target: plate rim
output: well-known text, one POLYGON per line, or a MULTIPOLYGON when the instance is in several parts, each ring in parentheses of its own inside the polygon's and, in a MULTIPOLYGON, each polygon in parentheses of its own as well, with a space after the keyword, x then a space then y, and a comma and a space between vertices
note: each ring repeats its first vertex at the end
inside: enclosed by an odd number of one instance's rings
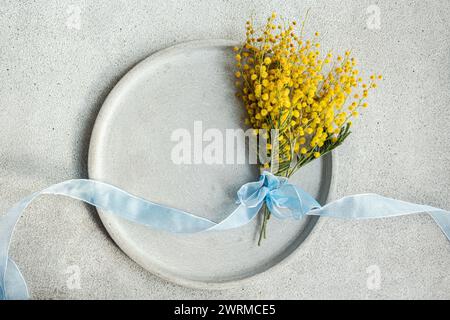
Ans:
MULTIPOLYGON (((108 215, 96 208, 102 223, 111 238, 124 254, 146 271, 151 273, 166 281, 183 286, 196 289, 203 289, 216 290, 227 289, 242 285, 252 280, 256 280, 264 276, 269 272, 273 272, 276 270, 289 263, 302 247, 309 242, 310 239, 317 229, 318 216, 309 216, 310 222, 306 225, 307 230, 301 233, 305 235, 303 240, 294 247, 286 256, 282 257, 279 261, 263 270, 254 274, 245 275, 241 278, 225 281, 206 281, 189 279, 162 272, 160 268, 149 268, 147 263, 141 261, 137 254, 130 253, 129 247, 122 237, 120 237, 108 223, 108 215)), ((181 49, 192 49, 204 47, 227 46, 232 47, 240 44, 238 41, 222 39, 208 39, 204 40, 195 40, 179 43, 151 53, 137 63, 127 72, 120 79, 114 86, 108 94, 103 103, 96 117, 89 142, 88 161, 88 176, 91 180, 94 175, 96 170, 94 164, 97 158, 97 141, 101 140, 102 132, 102 128, 106 118, 114 112, 114 101, 120 94, 122 90, 141 68, 159 57, 181 49)), ((324 169, 331 172, 327 190, 327 194, 323 201, 327 202, 335 191, 337 162, 335 150, 325 156, 330 158, 328 167, 324 169)))

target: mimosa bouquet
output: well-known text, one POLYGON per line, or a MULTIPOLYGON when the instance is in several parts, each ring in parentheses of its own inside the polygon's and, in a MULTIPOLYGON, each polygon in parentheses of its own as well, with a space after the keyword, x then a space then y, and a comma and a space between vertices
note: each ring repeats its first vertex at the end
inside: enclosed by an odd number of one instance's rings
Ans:
MULTIPOLYGON (((359 75, 356 60, 348 50, 342 55, 335 56, 332 52, 321 54, 318 31, 312 39, 304 39, 303 33, 305 21, 298 29, 296 21, 286 24, 276 24, 277 16, 273 12, 262 29, 256 31, 251 21, 246 22, 246 40, 242 47, 234 47, 237 71, 235 72, 238 95, 243 100, 247 113, 246 124, 251 126, 258 137, 266 142, 263 150, 259 147, 259 162, 262 170, 269 170, 272 174, 289 178, 304 165, 330 152, 343 143, 350 133, 351 121, 358 116, 361 109, 368 106, 366 100, 370 90, 377 87, 376 80, 382 80, 382 75, 371 75, 369 81, 364 81, 359 75)), ((266 205, 263 206, 263 219, 259 241, 266 236, 266 226, 271 214, 266 205)))

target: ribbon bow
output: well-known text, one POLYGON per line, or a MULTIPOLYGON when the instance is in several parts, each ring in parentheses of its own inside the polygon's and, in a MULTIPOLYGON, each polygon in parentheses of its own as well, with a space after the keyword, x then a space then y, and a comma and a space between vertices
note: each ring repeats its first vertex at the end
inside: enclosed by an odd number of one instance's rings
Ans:
POLYGON ((265 201, 268 208, 273 215, 279 219, 292 218, 301 219, 307 213, 312 210, 320 208, 319 203, 307 193, 294 185, 289 183, 287 178, 276 176, 269 172, 265 171, 260 177, 259 181, 245 184, 239 189, 238 194, 239 203, 248 210, 253 209, 259 211, 265 201))

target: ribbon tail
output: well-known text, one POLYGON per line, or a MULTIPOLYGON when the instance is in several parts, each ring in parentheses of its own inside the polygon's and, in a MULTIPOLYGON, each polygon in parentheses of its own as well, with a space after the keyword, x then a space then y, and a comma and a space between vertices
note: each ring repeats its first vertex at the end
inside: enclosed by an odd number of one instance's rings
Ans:
POLYGON ((28 299, 28 291, 26 283, 16 264, 8 257, 10 244, 14 229, 23 211, 40 193, 34 193, 18 203, 8 211, 6 215, 0 218, 0 300, 11 299, 28 299))
POLYGON ((174 233, 193 233, 203 231, 217 224, 205 218, 203 218, 181 210, 154 203, 139 197, 130 194, 112 185, 93 180, 83 179, 76 179, 57 184, 52 186, 41 193, 62 195, 77 199, 90 204, 100 209, 113 214, 130 221, 159 230, 162 230, 174 233))
POLYGON ((450 212, 449 212, 442 210, 436 209, 436 211, 430 213, 431 216, 437 224, 441 229, 448 239, 449 241, 450 239, 450 212))
MULTIPOLYGON (((25 300, 29 299, 29 293, 27 285, 25 280, 22 274, 17 266, 13 260, 9 259, 8 262, 5 277, 5 295, 4 299, 9 300, 25 300)), ((2 299, 0 295, 0 300, 2 299)))
POLYGON ((257 206, 253 207, 247 207, 242 204, 237 208, 226 218, 218 224, 205 231, 215 231, 232 229, 240 227, 245 225, 251 221, 256 217, 262 206, 264 202, 260 202, 257 206))
POLYGON ((348 196, 332 202, 320 208, 314 209, 306 213, 309 215, 318 215, 322 217, 331 217, 345 219, 353 219, 358 220, 393 217, 413 214, 426 213, 430 214, 449 240, 450 240, 450 212, 440 209, 425 205, 416 204, 390 198, 385 197, 375 194, 359 194, 361 195, 348 196))
MULTIPOLYGON (((176 233, 194 233, 204 231, 216 225, 216 223, 204 218, 193 215, 187 212, 157 204, 132 195, 111 185, 93 180, 81 179, 75 179, 53 185, 40 192, 35 193, 23 199, 8 211, 6 215, 0 217, 0 299, 28 299, 28 291, 23 277, 15 263, 9 259, 9 249, 12 236, 17 222, 28 205, 37 197, 44 194, 62 195, 85 202, 130 221, 156 229, 176 233)), ((228 228, 233 227, 228 224, 228 228)))

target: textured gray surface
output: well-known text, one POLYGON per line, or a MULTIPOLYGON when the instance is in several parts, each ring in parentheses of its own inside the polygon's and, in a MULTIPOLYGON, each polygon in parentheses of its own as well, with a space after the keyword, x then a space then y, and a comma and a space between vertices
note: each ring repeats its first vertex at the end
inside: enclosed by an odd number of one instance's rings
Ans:
MULTIPOLYGON (((262 18, 274 9, 286 16, 298 18, 311 6, 308 31, 320 30, 326 47, 351 47, 367 71, 381 71, 386 78, 380 89, 371 99, 371 106, 356 124, 353 135, 339 151, 336 198, 351 193, 373 192, 450 209, 448 196, 450 160, 447 144, 450 138, 450 58, 450 5, 448 1, 285 1, 281 6, 271 1, 198 1, 194 2, 140 1, 73 1, 33 2, 3 1, 0 5, 0 151, 0 207, 3 211, 24 195, 65 179, 86 176, 88 139, 97 113, 108 91, 130 67, 154 51, 187 40, 211 38, 242 39, 242 23, 252 14, 262 18), (367 29, 367 8, 373 4, 379 5, 381 29, 367 29), (77 14, 70 5, 80 8, 80 29, 68 17, 77 14)), ((62 198, 44 197, 34 203, 20 222, 13 243, 12 253, 27 278, 33 298, 380 298, 450 298, 450 245, 430 218, 424 215, 365 222, 348 222, 322 219, 315 231, 288 264, 258 280, 236 289, 217 291, 187 289, 163 281, 140 268, 116 247, 104 230, 94 210, 78 202, 62 198), (373 280, 380 271, 380 283, 373 280)))

